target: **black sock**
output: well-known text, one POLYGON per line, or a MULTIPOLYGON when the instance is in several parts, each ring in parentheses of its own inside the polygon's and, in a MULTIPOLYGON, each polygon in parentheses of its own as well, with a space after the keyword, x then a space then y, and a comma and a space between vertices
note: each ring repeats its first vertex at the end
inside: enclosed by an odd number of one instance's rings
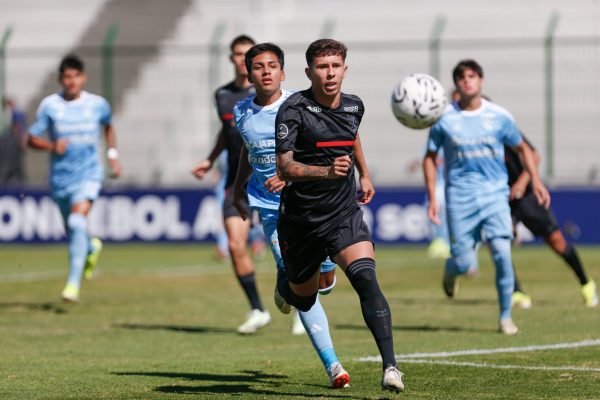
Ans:
POLYGON ((371 258, 362 258, 356 260, 350 264, 346 270, 346 274, 359 297, 364 320, 371 331, 381 354, 384 368, 390 365, 396 365, 396 361, 394 353, 391 314, 388 303, 380 289, 376 278, 375 269, 375 261, 371 258))
POLYGON ((254 271, 252 273, 242 276, 237 276, 238 279, 251 305, 251 309, 258 309, 263 311, 263 309, 258 293, 256 286, 255 275, 254 271))
POLYGON ((513 263, 514 281, 514 292, 518 292, 525 293, 521 286, 521 285, 517 277, 516 270, 513 263))
POLYGON ((565 251, 561 256, 570 267, 576 275, 579 280, 581 285, 586 285, 589 281, 575 249, 570 243, 565 251))

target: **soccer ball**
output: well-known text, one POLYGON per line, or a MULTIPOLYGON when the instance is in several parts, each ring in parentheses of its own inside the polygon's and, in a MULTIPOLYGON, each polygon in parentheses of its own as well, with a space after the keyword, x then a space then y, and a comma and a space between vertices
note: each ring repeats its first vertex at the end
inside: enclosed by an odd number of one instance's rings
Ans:
POLYGON ((417 129, 423 129, 432 126, 440 117, 446 108, 447 102, 447 97, 446 92, 441 83, 431 76, 420 73, 416 73, 407 76, 399 83, 393 89, 391 100, 391 105, 393 113, 398 120, 404 125, 410 128, 417 129))

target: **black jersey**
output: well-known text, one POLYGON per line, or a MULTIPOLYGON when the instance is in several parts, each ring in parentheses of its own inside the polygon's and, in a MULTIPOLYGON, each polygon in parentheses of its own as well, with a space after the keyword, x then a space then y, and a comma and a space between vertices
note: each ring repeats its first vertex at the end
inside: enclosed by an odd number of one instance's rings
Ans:
MULTIPOLYGON (((507 170, 508 176, 508 181, 509 187, 512 187, 522 173, 524 169, 521 159, 518 152, 511 147, 504 145, 505 155, 505 162, 507 170)), ((525 136, 521 132, 524 142, 527 143, 531 148, 531 149, 535 150, 534 146, 529 142, 525 136)), ((526 189, 526 194, 532 191, 531 183, 529 183, 526 189)))
POLYGON ((226 183, 226 188, 231 187, 234 183, 238 167, 240 153, 243 145, 243 141, 240 134, 235 125, 233 118, 233 107, 238 101, 254 93, 254 87, 244 88, 238 88, 233 81, 215 90, 215 94, 216 106, 218 115, 222 123, 222 128, 225 141, 225 147, 228 152, 228 167, 226 183))
MULTIPOLYGON (((359 97, 342 93, 339 106, 333 110, 319 104, 315 101, 310 88, 292 95, 281 105, 276 118, 276 153, 294 151, 294 160, 304 164, 318 166, 330 166, 336 157, 347 155, 354 161, 354 143, 364 111, 364 105, 359 97)), ((288 183, 282 192, 280 213, 288 218, 303 222, 319 224, 326 222, 341 220, 358 209, 354 170, 352 166, 347 177, 331 180, 318 180, 288 183)))

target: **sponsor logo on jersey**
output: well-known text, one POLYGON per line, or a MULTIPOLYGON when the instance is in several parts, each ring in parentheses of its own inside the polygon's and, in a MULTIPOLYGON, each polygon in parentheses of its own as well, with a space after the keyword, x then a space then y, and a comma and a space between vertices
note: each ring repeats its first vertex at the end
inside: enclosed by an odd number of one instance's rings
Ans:
POLYGON ((277 133, 277 137, 280 139, 284 139, 288 134, 289 133, 288 128, 285 124, 281 123, 278 127, 277 133))
POLYGON ((359 110, 359 109, 358 105, 354 105, 356 106, 352 106, 344 107, 344 111, 347 112, 358 112, 359 110))
POLYGON ((323 110, 320 107, 316 106, 307 106, 306 108, 310 111, 315 113, 319 113, 323 110))

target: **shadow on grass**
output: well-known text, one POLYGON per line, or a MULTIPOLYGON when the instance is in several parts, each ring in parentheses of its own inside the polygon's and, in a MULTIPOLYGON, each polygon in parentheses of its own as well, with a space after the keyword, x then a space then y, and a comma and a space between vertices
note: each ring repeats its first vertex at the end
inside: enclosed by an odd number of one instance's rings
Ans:
POLYGON ((67 312, 66 308, 61 306, 63 303, 34 303, 14 302, 9 303, 0 303, 0 310, 7 309, 23 309, 29 311, 35 311, 52 312, 58 314, 62 314, 67 312))
POLYGON ((251 370, 243 370, 233 374, 188 373, 182 372, 113 372, 112 375, 125 376, 144 376, 177 379, 186 379, 192 381, 207 381, 220 383, 199 386, 181 385, 164 385, 155 387, 154 391, 163 393, 186 394, 211 394, 218 395, 229 394, 273 396, 275 398, 287 398, 292 397, 317 398, 362 399, 366 400, 369 398, 357 397, 347 394, 331 394, 332 389, 320 386, 329 393, 317 393, 287 392, 279 389, 287 383, 288 376, 279 374, 266 374, 261 371, 251 370), (257 384, 264 387, 256 387, 257 384))
POLYGON ((227 333, 237 334, 236 330, 232 328, 209 327, 201 326, 185 326, 175 325, 153 324, 113 324, 111 327, 123 329, 146 330, 163 330, 187 333, 205 334, 212 333, 222 334, 227 333))
MULTIPOLYGON (((493 329, 479 328, 470 328, 451 326, 443 326, 421 325, 402 325, 400 326, 396 325, 392 327, 394 331, 408 331, 431 332, 473 332, 486 333, 491 332, 496 333, 497 331, 493 329)), ((334 326, 336 329, 347 330, 367 330, 368 328, 364 325, 339 324, 334 326)))

